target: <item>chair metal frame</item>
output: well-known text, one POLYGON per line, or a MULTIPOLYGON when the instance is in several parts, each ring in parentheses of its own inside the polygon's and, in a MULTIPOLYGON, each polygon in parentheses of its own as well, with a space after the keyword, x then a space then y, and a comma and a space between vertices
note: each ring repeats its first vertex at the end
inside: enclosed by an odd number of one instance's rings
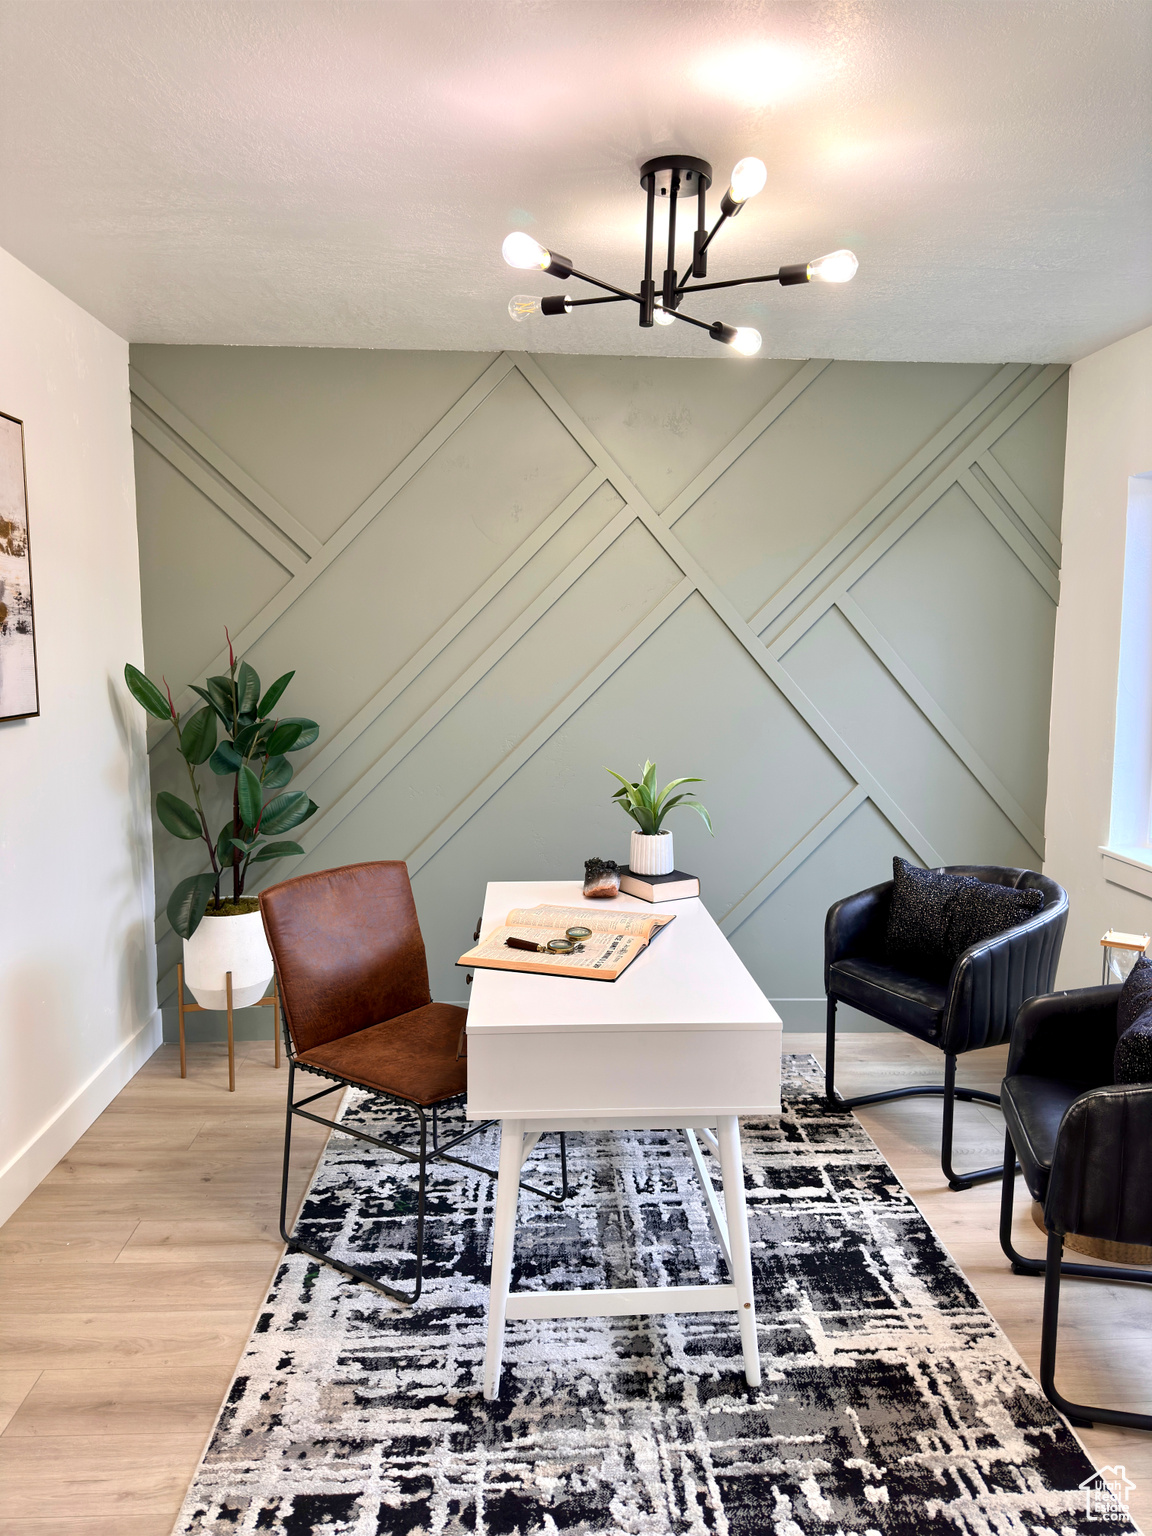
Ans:
POLYGON ((1013 1274, 1045 1278, 1041 1330, 1041 1385, 1048 1398, 1075 1428, 1091 1428, 1098 1422, 1152 1432, 1152 1415, 1074 1403, 1064 1397, 1055 1386, 1060 1284, 1063 1277, 1098 1279, 1111 1283, 1152 1284, 1152 1270, 1126 1266, 1064 1262, 1064 1238, 1059 1232, 1048 1231, 1045 1258, 1030 1258, 1018 1252, 1012 1238, 1015 1178, 1018 1170, 1010 1131, 1006 1132, 999 1234, 1001 1248, 1010 1261, 1013 1274))
MULTIPOLYGON (((336 1074, 297 1059, 283 1008, 279 1012, 289 1069, 279 1227, 288 1252, 302 1252, 402 1304, 413 1305, 422 1293, 428 1165, 438 1161, 453 1163, 497 1179, 497 1171, 449 1154, 452 1150, 495 1123, 491 1120, 480 1122, 441 1145, 436 1111, 445 1105, 459 1102, 465 1095, 457 1095, 441 1104, 427 1107, 348 1078, 337 1078, 332 1085, 296 1102, 293 1096, 296 1070, 331 1080, 336 1074), (294 1237, 287 1227, 287 1206, 292 1127, 294 1115, 395 1154, 418 1165, 417 1228, 415 1250, 416 1277, 412 1291, 408 1294, 294 1237), (313 1113, 304 1107, 347 1087, 358 1088, 383 1101, 411 1110, 419 1121, 418 1151, 313 1113), (432 1150, 428 1148, 430 1127, 432 1150)), ((560 1132, 561 1188, 558 1194, 521 1181, 519 1186, 559 1206, 571 1193, 568 1182, 565 1135, 560 1132)))
POLYGON ((1002 1165, 965 1173, 957 1173, 952 1165, 955 1102, 987 1102, 999 1108, 999 1095, 956 1084, 957 1053, 945 1053, 944 1084, 915 1085, 844 1099, 837 1096, 835 1087, 836 997, 829 994, 827 1001, 825 1091, 829 1106, 849 1111, 860 1107, 912 1097, 930 1096, 943 1098, 941 1153, 941 1168, 951 1190, 960 1192, 978 1183, 1002 1177, 1002 1165))

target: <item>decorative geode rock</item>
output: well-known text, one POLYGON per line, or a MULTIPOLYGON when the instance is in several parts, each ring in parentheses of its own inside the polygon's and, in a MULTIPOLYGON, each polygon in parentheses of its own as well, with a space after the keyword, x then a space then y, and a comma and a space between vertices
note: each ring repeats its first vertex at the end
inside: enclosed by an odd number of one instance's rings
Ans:
POLYGON ((619 873, 616 861, 594 858, 586 859, 583 895, 589 898, 612 898, 619 894, 619 873))

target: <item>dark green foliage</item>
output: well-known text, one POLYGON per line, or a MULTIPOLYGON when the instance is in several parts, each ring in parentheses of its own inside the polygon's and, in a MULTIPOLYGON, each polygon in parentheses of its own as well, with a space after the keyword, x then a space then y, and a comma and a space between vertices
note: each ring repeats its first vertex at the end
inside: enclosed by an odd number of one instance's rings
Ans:
POLYGON ((169 921, 174 931, 182 937, 190 937, 199 924, 209 900, 213 895, 218 875, 210 871, 186 878, 178 883, 169 897, 166 910, 169 921))
POLYGON ((125 681, 133 695, 146 711, 155 717, 167 721, 170 717, 169 705, 163 693, 141 672, 131 664, 125 666, 125 681))
POLYGON ((170 792, 162 791, 157 798, 157 816, 166 829, 178 837, 188 840, 199 838, 202 834, 199 818, 194 808, 170 792))
POLYGON ((178 882, 166 908, 174 932, 187 939, 196 930, 210 900, 221 901, 221 883, 231 871, 231 902, 241 903, 249 865, 304 853, 298 842, 269 840, 305 822, 319 809, 304 791, 286 791, 294 772, 286 754, 306 749, 318 740, 319 724, 300 717, 272 717, 272 712, 292 680, 294 672, 283 673, 262 696, 260 678, 249 662, 235 660, 230 648, 229 671, 192 687, 205 706, 182 722, 168 694, 129 663, 124 676, 131 694, 149 714, 174 726, 191 785, 194 805, 165 790, 157 796, 157 815, 164 828, 183 840, 203 839, 212 868, 178 882), (209 831, 195 769, 206 763, 216 776, 233 780, 233 814, 214 838, 209 831))

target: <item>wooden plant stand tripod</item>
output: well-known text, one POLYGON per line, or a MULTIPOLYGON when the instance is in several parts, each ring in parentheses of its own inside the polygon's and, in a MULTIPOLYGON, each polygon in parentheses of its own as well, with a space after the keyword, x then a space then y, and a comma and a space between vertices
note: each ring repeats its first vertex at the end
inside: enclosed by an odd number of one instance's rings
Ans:
MULTIPOLYGON (((211 1011, 196 1003, 186 1004, 184 997, 184 971, 182 962, 177 964, 178 986, 178 1010, 181 1078, 187 1078, 186 1060, 185 1014, 189 1012, 211 1011)), ((229 1092, 235 1092, 234 1027, 234 1014, 232 996, 232 974, 229 970, 226 974, 226 1002, 229 1081, 229 1092)), ((277 978, 273 975, 271 992, 250 1006, 271 1006, 274 1010, 274 1062, 276 1069, 280 1067, 280 1040, 277 978)))

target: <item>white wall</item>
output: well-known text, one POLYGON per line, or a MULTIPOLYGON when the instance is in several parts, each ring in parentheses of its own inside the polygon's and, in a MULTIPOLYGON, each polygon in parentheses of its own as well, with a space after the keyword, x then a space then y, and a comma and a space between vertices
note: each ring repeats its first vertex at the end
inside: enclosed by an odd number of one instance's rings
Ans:
POLYGON ((1060 986, 1085 986, 1100 981, 1100 935, 1108 928, 1152 933, 1152 898, 1107 880, 1101 848, 1109 837, 1129 478, 1152 472, 1152 329, 1143 330, 1074 364, 1070 372, 1063 522, 1063 564, 1055 646, 1048 788, 1046 871, 1068 888, 1070 916, 1059 976, 1060 986))
POLYGON ((121 674, 126 660, 143 665, 127 344, 6 253, 0 250, 0 409, 24 420, 40 705, 39 718, 0 723, 0 1202, 0 1221, 10 1215, 155 1049, 161 1036, 155 988, 149 794, 142 713, 127 694, 121 674))

